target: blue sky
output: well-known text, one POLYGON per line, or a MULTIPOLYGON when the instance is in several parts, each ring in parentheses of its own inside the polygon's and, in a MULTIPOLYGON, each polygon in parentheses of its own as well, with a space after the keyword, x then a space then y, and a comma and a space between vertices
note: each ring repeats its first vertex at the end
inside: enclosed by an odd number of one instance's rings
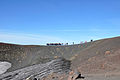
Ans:
POLYGON ((66 43, 66 42, 70 43, 75 42, 75 43, 79 43, 82 41, 90 41, 91 39, 96 40, 104 38, 114 37, 116 36, 120 36, 120 0, 0 0, 0 42, 5 42, 21 44, 37 44, 37 45, 41 44, 45 44, 48 42, 61 42, 66 43))

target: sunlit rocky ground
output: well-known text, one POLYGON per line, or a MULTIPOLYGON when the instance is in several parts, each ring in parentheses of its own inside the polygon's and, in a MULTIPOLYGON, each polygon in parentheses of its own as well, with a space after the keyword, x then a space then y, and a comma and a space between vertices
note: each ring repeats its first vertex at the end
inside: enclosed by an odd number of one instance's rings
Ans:
MULTIPOLYGON (((82 44, 78 44, 61 46, 48 46, 30 45, 19 45, 3 43, 0 43, 0 61, 7 61, 4 63, 2 62, 0 64, 0 73, 8 72, 10 72, 18 70, 35 65, 48 63, 49 62, 54 59, 56 59, 60 57, 64 57, 66 59, 71 61, 71 70, 77 70, 85 77, 83 80, 120 80, 120 41, 120 37, 114 37, 116 38, 111 38, 99 40, 82 44), (9 62, 10 63, 5 63, 7 62, 9 62), (11 65, 12 63, 12 67, 11 65), (6 71, 7 69, 7 72, 6 71)), ((49 74, 48 76, 43 79, 46 80, 68 80, 69 74, 60 75, 56 74, 53 75, 49 74), (55 77, 56 76, 58 77, 55 77)), ((79 79, 81 80, 83 79, 79 79)))

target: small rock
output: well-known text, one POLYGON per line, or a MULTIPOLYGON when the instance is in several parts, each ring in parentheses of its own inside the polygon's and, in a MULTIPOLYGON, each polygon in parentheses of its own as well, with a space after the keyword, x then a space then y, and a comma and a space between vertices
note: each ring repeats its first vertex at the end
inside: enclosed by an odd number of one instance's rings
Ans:
POLYGON ((68 80, 75 80, 84 79, 83 75, 82 77, 81 74, 77 69, 76 71, 72 71, 69 73, 68 80))
POLYGON ((110 51, 106 51, 105 54, 106 55, 110 55, 111 52, 110 51))
POLYGON ((31 78, 29 77, 27 78, 25 79, 27 80, 31 80, 31 78))

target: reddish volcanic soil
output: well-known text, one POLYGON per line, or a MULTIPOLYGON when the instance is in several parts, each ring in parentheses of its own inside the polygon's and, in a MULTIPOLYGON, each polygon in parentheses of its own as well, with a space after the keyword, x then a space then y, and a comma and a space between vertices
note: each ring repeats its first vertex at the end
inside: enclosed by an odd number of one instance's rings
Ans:
POLYGON ((88 73, 86 74, 91 73, 89 74, 93 73, 97 74, 100 73, 98 74, 102 73, 115 72, 120 72, 120 37, 116 37, 116 38, 105 39, 97 41, 87 48, 80 52, 78 56, 72 61, 73 65, 72 66, 73 68, 77 68, 83 73, 88 73))

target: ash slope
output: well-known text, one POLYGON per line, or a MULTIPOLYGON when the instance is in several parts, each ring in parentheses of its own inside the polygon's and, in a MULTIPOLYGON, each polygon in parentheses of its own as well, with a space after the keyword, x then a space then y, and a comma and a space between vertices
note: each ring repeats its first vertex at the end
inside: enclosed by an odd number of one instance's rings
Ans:
POLYGON ((13 71, 19 69, 29 66, 36 64, 45 63, 50 61, 55 58, 59 57, 63 57, 68 59, 72 58, 72 55, 73 57, 75 53, 79 53, 80 51, 85 49, 86 48, 92 44, 90 43, 88 43, 80 45, 81 44, 75 45, 59 46, 47 46, 31 45, 18 45, 14 44, 0 43, 0 61, 6 61, 11 63, 12 65, 12 67, 7 71, 10 72, 8 71, 13 71))
POLYGON ((85 49, 79 53, 79 54, 72 62, 73 65, 71 65, 75 68, 77 68, 83 73, 88 73, 86 74, 90 73, 97 74, 99 73, 99 74, 103 73, 101 74, 106 73, 119 73, 120 71, 120 66, 119 68, 120 64, 120 37, 114 37, 116 38, 112 38, 100 40, 96 41, 90 46, 85 49))
POLYGON ((72 68, 74 69, 78 68, 82 73, 100 73, 113 72, 120 71, 120 37, 114 37, 116 38, 111 38, 99 40, 93 42, 89 42, 87 43, 74 45, 60 46, 48 46, 30 45, 18 45, 12 44, 0 43, 0 61, 6 61, 12 63, 12 67, 7 71, 13 71, 22 68, 32 65, 36 64, 43 63, 50 61, 52 59, 58 57, 56 56, 67 58, 65 59, 70 59, 72 62, 72 68))

